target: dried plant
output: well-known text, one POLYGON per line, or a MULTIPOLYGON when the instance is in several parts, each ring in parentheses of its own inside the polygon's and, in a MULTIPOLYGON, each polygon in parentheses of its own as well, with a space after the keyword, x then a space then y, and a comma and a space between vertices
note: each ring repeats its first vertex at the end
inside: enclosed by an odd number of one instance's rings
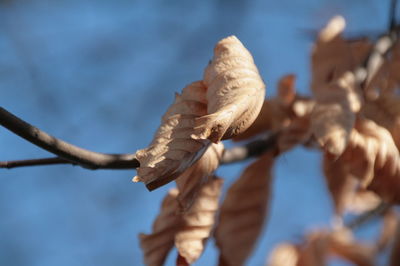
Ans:
POLYGON ((332 257, 338 257, 355 265, 373 266, 378 254, 391 247, 390 265, 400 265, 400 231, 398 214, 393 206, 400 204, 400 100, 399 96, 400 76, 400 58, 399 25, 392 23, 387 33, 375 40, 368 39, 348 40, 342 36, 346 23, 343 17, 335 16, 319 33, 311 52, 311 96, 299 95, 296 91, 294 74, 285 75, 277 84, 277 97, 265 99, 265 86, 251 54, 234 35, 217 42, 212 59, 205 69, 203 79, 185 87, 162 117, 160 125, 148 147, 137 151, 135 154, 115 155, 90 152, 54 138, 0 108, 1 124, 22 137, 60 157, 33 161, 2 162, 0 166, 9 168, 17 166, 70 163, 94 169, 100 168, 117 169, 136 168, 137 176, 132 180, 143 182, 150 191, 175 180, 177 187, 169 191, 162 203, 161 210, 153 225, 152 233, 139 235, 146 265, 163 265, 169 253, 175 246, 178 252, 177 265, 190 265, 197 261, 204 250, 208 239, 214 238, 219 252, 219 265, 245 265, 267 221, 272 187, 273 165, 276 158, 299 145, 319 150, 322 158, 322 169, 332 201, 334 222, 330 228, 315 230, 296 243, 279 244, 270 255, 267 264, 273 266, 314 266, 327 265, 332 257), (220 165, 244 160, 252 157, 258 157, 246 167, 241 176, 228 188, 224 200, 219 204, 223 181, 215 175, 220 165), (381 234, 376 240, 365 243, 354 237, 353 230, 376 216, 384 220, 381 234), (226 149, 222 142, 228 139, 247 142, 226 149), (353 222, 346 222, 347 213, 359 214, 353 222))

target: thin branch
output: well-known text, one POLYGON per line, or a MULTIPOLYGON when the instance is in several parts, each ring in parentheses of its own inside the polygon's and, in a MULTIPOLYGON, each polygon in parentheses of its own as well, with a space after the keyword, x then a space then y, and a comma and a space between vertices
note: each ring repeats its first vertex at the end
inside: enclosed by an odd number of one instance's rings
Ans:
POLYGON ((390 31, 393 31, 395 29, 396 25, 396 14, 397 4, 397 0, 391 0, 389 10, 389 20, 388 27, 390 31))
POLYGON ((229 149, 225 149, 220 160, 220 164, 228 164, 237 162, 245 160, 254 157, 258 156, 269 150, 276 149, 277 145, 277 139, 280 133, 273 133, 263 138, 252 141, 242 146, 237 146, 229 149))
MULTIPOLYGON (((242 146, 237 146, 229 149, 225 149, 219 164, 229 164, 245 160, 259 155, 269 150, 276 148, 278 133, 274 133, 261 139, 254 140, 242 146)), ((50 158, 45 158, 22 160, 6 161, 0 162, 0 168, 5 168, 10 169, 19 167, 38 166, 56 165, 63 164, 77 165, 81 166, 83 165, 65 159, 60 157, 52 157, 50 158)), ((134 154, 107 154, 115 158, 114 162, 93 168, 88 168, 93 170, 104 169, 134 169, 139 167, 130 160, 122 160, 118 158, 130 157, 134 159, 134 154)))
POLYGON ((346 227, 353 230, 361 226, 382 215, 389 209, 391 205, 383 202, 382 203, 372 210, 365 213, 364 213, 348 223, 347 223, 346 227))
POLYGON ((97 169, 101 168, 106 169, 118 169, 135 168, 139 166, 139 163, 133 154, 107 154, 94 152, 84 149, 78 147, 56 138, 37 128, 31 125, 2 108, 0 106, 0 124, 17 135, 34 144, 56 155, 65 160, 63 163, 67 163, 66 160, 72 164, 76 164, 89 169, 97 169))

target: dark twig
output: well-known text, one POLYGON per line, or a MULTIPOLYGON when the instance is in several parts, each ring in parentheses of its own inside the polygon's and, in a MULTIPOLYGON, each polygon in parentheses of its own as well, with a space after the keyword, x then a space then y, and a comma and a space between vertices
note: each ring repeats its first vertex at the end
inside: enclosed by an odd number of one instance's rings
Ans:
MULTIPOLYGON (((221 165, 225 164, 229 164, 245 160, 259 155, 266 151, 276 148, 276 140, 277 134, 273 134, 267 138, 252 141, 242 146, 237 146, 229 149, 225 149, 222 157, 220 161, 221 165)), ((78 165, 82 166, 83 165, 58 157, 52 157, 48 158, 32 159, 22 160, 6 161, 0 162, 0 168, 5 168, 10 169, 19 167, 38 166, 56 165, 63 164, 78 165)), ((93 170, 104 169, 134 169, 138 167, 138 166, 130 161, 123 160, 119 160, 118 157, 130 156, 134 157, 134 154, 109 154, 115 158, 115 163, 96 167, 98 168, 89 168, 93 170)))
MULTIPOLYGON (((0 107, 0 124, 14 133, 28 141, 62 158, 58 163, 67 163, 68 160, 71 164, 76 164, 89 169, 96 169, 100 168, 107 169, 112 169, 135 168, 139 166, 139 163, 133 154, 107 154, 94 152, 84 149, 78 147, 56 138, 33 126, 0 107)), ((51 164, 55 164, 54 158, 51 164)), ((30 162, 32 165, 32 160, 30 162)))
POLYGON ((397 0, 391 0, 389 10, 389 20, 388 27, 390 31, 391 31, 395 30, 396 26, 396 16, 397 4, 397 0))
POLYGON ((365 213, 364 213, 348 223, 347 223, 346 227, 353 230, 357 228, 378 217, 382 215, 389 209, 391 205, 383 202, 380 204, 374 209, 365 213))
POLYGON ((228 149, 224 150, 222 157, 219 164, 228 164, 249 159, 249 158, 258 156, 265 152, 276 148, 277 140, 279 133, 274 133, 263 138, 252 141, 242 146, 238 146, 228 149))

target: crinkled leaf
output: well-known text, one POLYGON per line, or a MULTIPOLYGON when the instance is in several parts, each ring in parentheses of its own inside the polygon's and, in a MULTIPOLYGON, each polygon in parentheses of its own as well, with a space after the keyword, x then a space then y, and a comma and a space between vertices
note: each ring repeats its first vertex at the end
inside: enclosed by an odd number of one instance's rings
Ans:
POLYGON ((181 208, 181 211, 187 211, 190 207, 197 196, 199 191, 203 185, 209 181, 209 179, 213 177, 213 173, 219 165, 219 161, 222 155, 223 149, 224 147, 222 143, 210 145, 207 150, 201 158, 193 165, 189 168, 180 176, 176 180, 177 186, 180 192, 177 198, 181 208))
POLYGON ((208 138, 215 142, 235 136, 246 130, 254 121, 260 112, 265 96, 265 86, 254 63, 252 56, 239 40, 234 36, 230 36, 220 41, 216 46, 214 50, 214 56, 204 73, 204 82, 207 88, 207 94, 208 106, 207 104, 208 115, 197 120, 196 126, 203 131, 204 137, 208 138))
POLYGON ((337 80, 331 83, 326 87, 317 92, 316 97, 316 102, 311 117, 311 130, 316 140, 324 150, 338 157, 344 150, 346 148, 350 133, 354 125, 356 115, 355 114, 360 108, 361 104, 359 98, 355 94, 355 79, 353 73, 347 72, 337 80))
POLYGON ((148 148, 136 152, 136 157, 140 163, 140 167, 137 170, 137 175, 133 181, 143 181, 150 190, 154 189, 173 180, 194 163, 205 151, 211 143, 208 139, 194 139, 192 136, 194 132, 195 119, 207 114, 206 88, 203 82, 199 81, 191 84, 183 89, 182 94, 177 94, 174 102, 168 109, 162 120, 162 124, 156 133, 152 142, 148 148))
POLYGON ((390 134, 386 129, 367 119, 363 119, 359 118, 356 122, 355 127, 351 133, 349 143, 345 151, 337 160, 341 160, 350 173, 360 181, 360 187, 373 191, 385 201, 396 203, 400 202, 400 194, 397 192, 400 191, 400 174, 399 153, 390 134))
POLYGON ((178 250, 178 252, 190 265, 199 258, 204 249, 206 241, 209 237, 215 221, 215 215, 218 208, 218 202, 221 191, 223 180, 215 177, 211 179, 205 184, 201 188, 191 208, 187 212, 182 215, 183 219, 183 223, 175 237, 175 244, 178 250))
POLYGON ((140 244, 144 254, 144 261, 147 266, 159 266, 163 265, 166 258, 173 246, 176 232, 180 229, 182 223, 182 219, 178 212, 178 204, 176 200, 178 193, 178 189, 172 189, 162 202, 160 213, 153 224, 153 229, 151 234, 139 234, 140 244))
POLYGON ((261 108, 265 94, 265 86, 254 63, 252 56, 249 52, 236 37, 232 36, 219 41, 214 50, 214 57, 205 70, 204 81, 195 82, 184 88, 182 94, 177 94, 175 101, 169 108, 163 117, 161 126, 156 133, 152 142, 148 148, 137 151, 136 157, 141 164, 133 181, 143 181, 150 191, 175 179, 196 162, 203 154, 212 140, 215 144, 222 139, 230 138, 244 131, 253 123, 261 108))

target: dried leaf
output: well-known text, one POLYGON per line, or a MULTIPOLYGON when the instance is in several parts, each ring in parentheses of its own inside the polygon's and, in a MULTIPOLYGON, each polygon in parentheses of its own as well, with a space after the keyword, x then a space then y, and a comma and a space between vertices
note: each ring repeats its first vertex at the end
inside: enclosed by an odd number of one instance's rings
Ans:
POLYGON ((390 257, 390 261, 389 266, 396 266, 400 265, 400 230, 400 226, 398 226, 397 231, 395 237, 395 241, 393 245, 390 257))
POLYGON ((327 254, 329 241, 328 236, 323 232, 315 232, 317 233, 310 234, 307 238, 306 242, 301 245, 299 249, 299 258, 296 266, 324 266, 326 261, 327 254))
POLYGON ((178 253, 190 264, 197 260, 203 252, 206 240, 209 238, 211 231, 214 225, 216 210, 217 212, 219 198, 221 191, 223 180, 219 178, 213 178, 200 189, 198 196, 192 206, 187 212, 183 214, 183 225, 176 234, 175 239, 175 244, 178 250, 178 253))
POLYGON ((247 139, 267 131, 280 131, 288 129, 289 131, 299 127, 299 123, 305 125, 304 122, 296 121, 298 118, 307 120, 314 106, 314 101, 309 98, 303 97, 296 94, 294 83, 295 81, 295 76, 291 74, 281 78, 278 83, 278 93, 277 97, 265 101, 259 115, 255 121, 250 127, 249 129, 234 138, 234 141, 239 141, 247 139))
POLYGON ((377 98, 373 100, 368 100, 364 103, 361 113, 367 118, 372 120, 376 123, 385 128, 391 133, 397 147, 400 148, 400 98, 398 95, 386 94, 382 94, 377 98))
POLYGON ((209 179, 213 177, 213 173, 219 165, 219 161, 222 155, 224 147, 222 143, 212 144, 198 161, 184 172, 183 174, 176 179, 177 186, 180 192, 177 198, 181 208, 181 211, 186 211, 190 208, 198 193, 202 186, 209 181, 209 179))
POLYGON ((346 72, 354 70, 354 68, 364 61, 367 56, 371 46, 367 39, 360 40, 356 42, 349 42, 343 39, 341 35, 345 27, 345 22, 344 18, 340 16, 336 16, 329 21, 326 27, 322 29, 312 51, 312 76, 311 87, 314 93, 316 93, 332 81, 342 76, 346 72))
POLYGON ((272 176, 271 175, 271 169, 274 161, 273 157, 270 153, 266 153, 250 165, 241 176, 229 189, 221 207, 219 219, 215 233, 216 243, 220 251, 220 262, 226 265, 243 265, 245 261, 250 254, 262 229, 266 217, 272 176))
POLYGON ((329 239, 329 244, 330 252, 337 256, 342 258, 359 266, 375 266, 374 259, 375 253, 375 249, 373 246, 361 243, 356 242, 349 231, 342 231, 336 231, 330 234, 329 239))
POLYGON ((383 219, 383 223, 381 228, 381 232, 378 240, 377 241, 377 250, 382 251, 392 243, 396 234, 397 229, 400 228, 399 218, 397 213, 394 209, 390 209, 384 214, 383 219))
POLYGON ((203 154, 212 140, 215 144, 222 139, 230 138, 244 131, 253 123, 261 108, 265 94, 265 86, 254 63, 252 56, 236 37, 232 36, 219 41, 214 50, 214 58, 205 70, 204 81, 195 82, 184 88, 181 95, 177 94, 175 101, 168 109, 162 120, 162 124, 155 135, 153 140, 148 148, 137 151, 136 157, 141 164, 133 181, 143 181, 150 191, 175 179, 196 162, 203 154))
POLYGON ((299 259, 299 248, 296 246, 291 244, 286 243, 282 244, 281 244, 274 248, 272 252, 269 257, 267 265, 272 266, 297 266, 297 263, 299 259))
POLYGON ((214 57, 206 69, 204 75, 204 82, 207 88, 207 94, 208 106, 207 104, 208 115, 197 120, 196 126, 203 130, 203 136, 215 142, 223 139, 227 139, 239 134, 247 129, 254 121, 260 112, 265 96, 265 86, 254 63, 252 56, 249 52, 235 36, 231 36, 220 41, 216 46, 214 50, 214 57))
POLYGON ((345 213, 346 209, 349 204, 351 200, 357 184, 357 180, 351 176, 343 163, 339 160, 335 160, 326 155, 325 154, 323 161, 323 169, 326 179, 329 191, 332 197, 335 209, 335 213, 337 216, 341 216, 345 213))
POLYGON ((144 253, 144 261, 147 266, 158 266, 163 265, 166 258, 169 252, 172 248, 174 244, 175 235, 181 226, 182 222, 181 216, 177 213, 178 207, 176 199, 178 193, 178 189, 171 189, 163 201, 160 212, 153 225, 153 229, 151 234, 141 234, 139 235, 141 247, 144 253))
POLYGON ((397 192, 400 191, 400 163, 399 153, 389 132, 372 121, 364 119, 358 119, 354 129, 351 135, 348 147, 343 155, 343 160, 345 160, 350 172, 355 176, 361 180, 361 186, 373 191, 381 197, 384 201, 396 203, 400 203, 400 194, 397 192))
POLYGON ((347 72, 337 80, 332 82, 328 87, 322 88, 316 93, 316 102, 311 117, 311 130, 317 141, 324 150, 338 157, 344 150, 346 148, 350 133, 353 127, 355 120, 355 114, 360 108, 361 104, 360 100, 356 94, 356 84, 354 75, 350 72, 347 72))
POLYGON ((335 209, 335 213, 338 218, 347 212, 357 214, 365 212, 373 209, 379 205, 381 201, 379 197, 374 193, 360 188, 360 181, 350 174, 349 170, 346 165, 342 160, 333 158, 325 154, 323 161, 323 168, 329 190, 332 197, 335 209))
POLYGON ((200 158, 207 148, 212 143, 206 139, 195 139, 191 136, 194 132, 195 119, 199 117, 207 114, 206 88, 202 82, 197 81, 184 88, 181 95, 177 94, 175 101, 169 108, 162 119, 162 124, 157 131, 152 142, 148 148, 136 152, 136 158, 140 161, 140 166, 137 170, 137 176, 133 179, 135 182, 142 181, 146 183, 147 188, 151 190, 163 185, 173 180, 200 158))

